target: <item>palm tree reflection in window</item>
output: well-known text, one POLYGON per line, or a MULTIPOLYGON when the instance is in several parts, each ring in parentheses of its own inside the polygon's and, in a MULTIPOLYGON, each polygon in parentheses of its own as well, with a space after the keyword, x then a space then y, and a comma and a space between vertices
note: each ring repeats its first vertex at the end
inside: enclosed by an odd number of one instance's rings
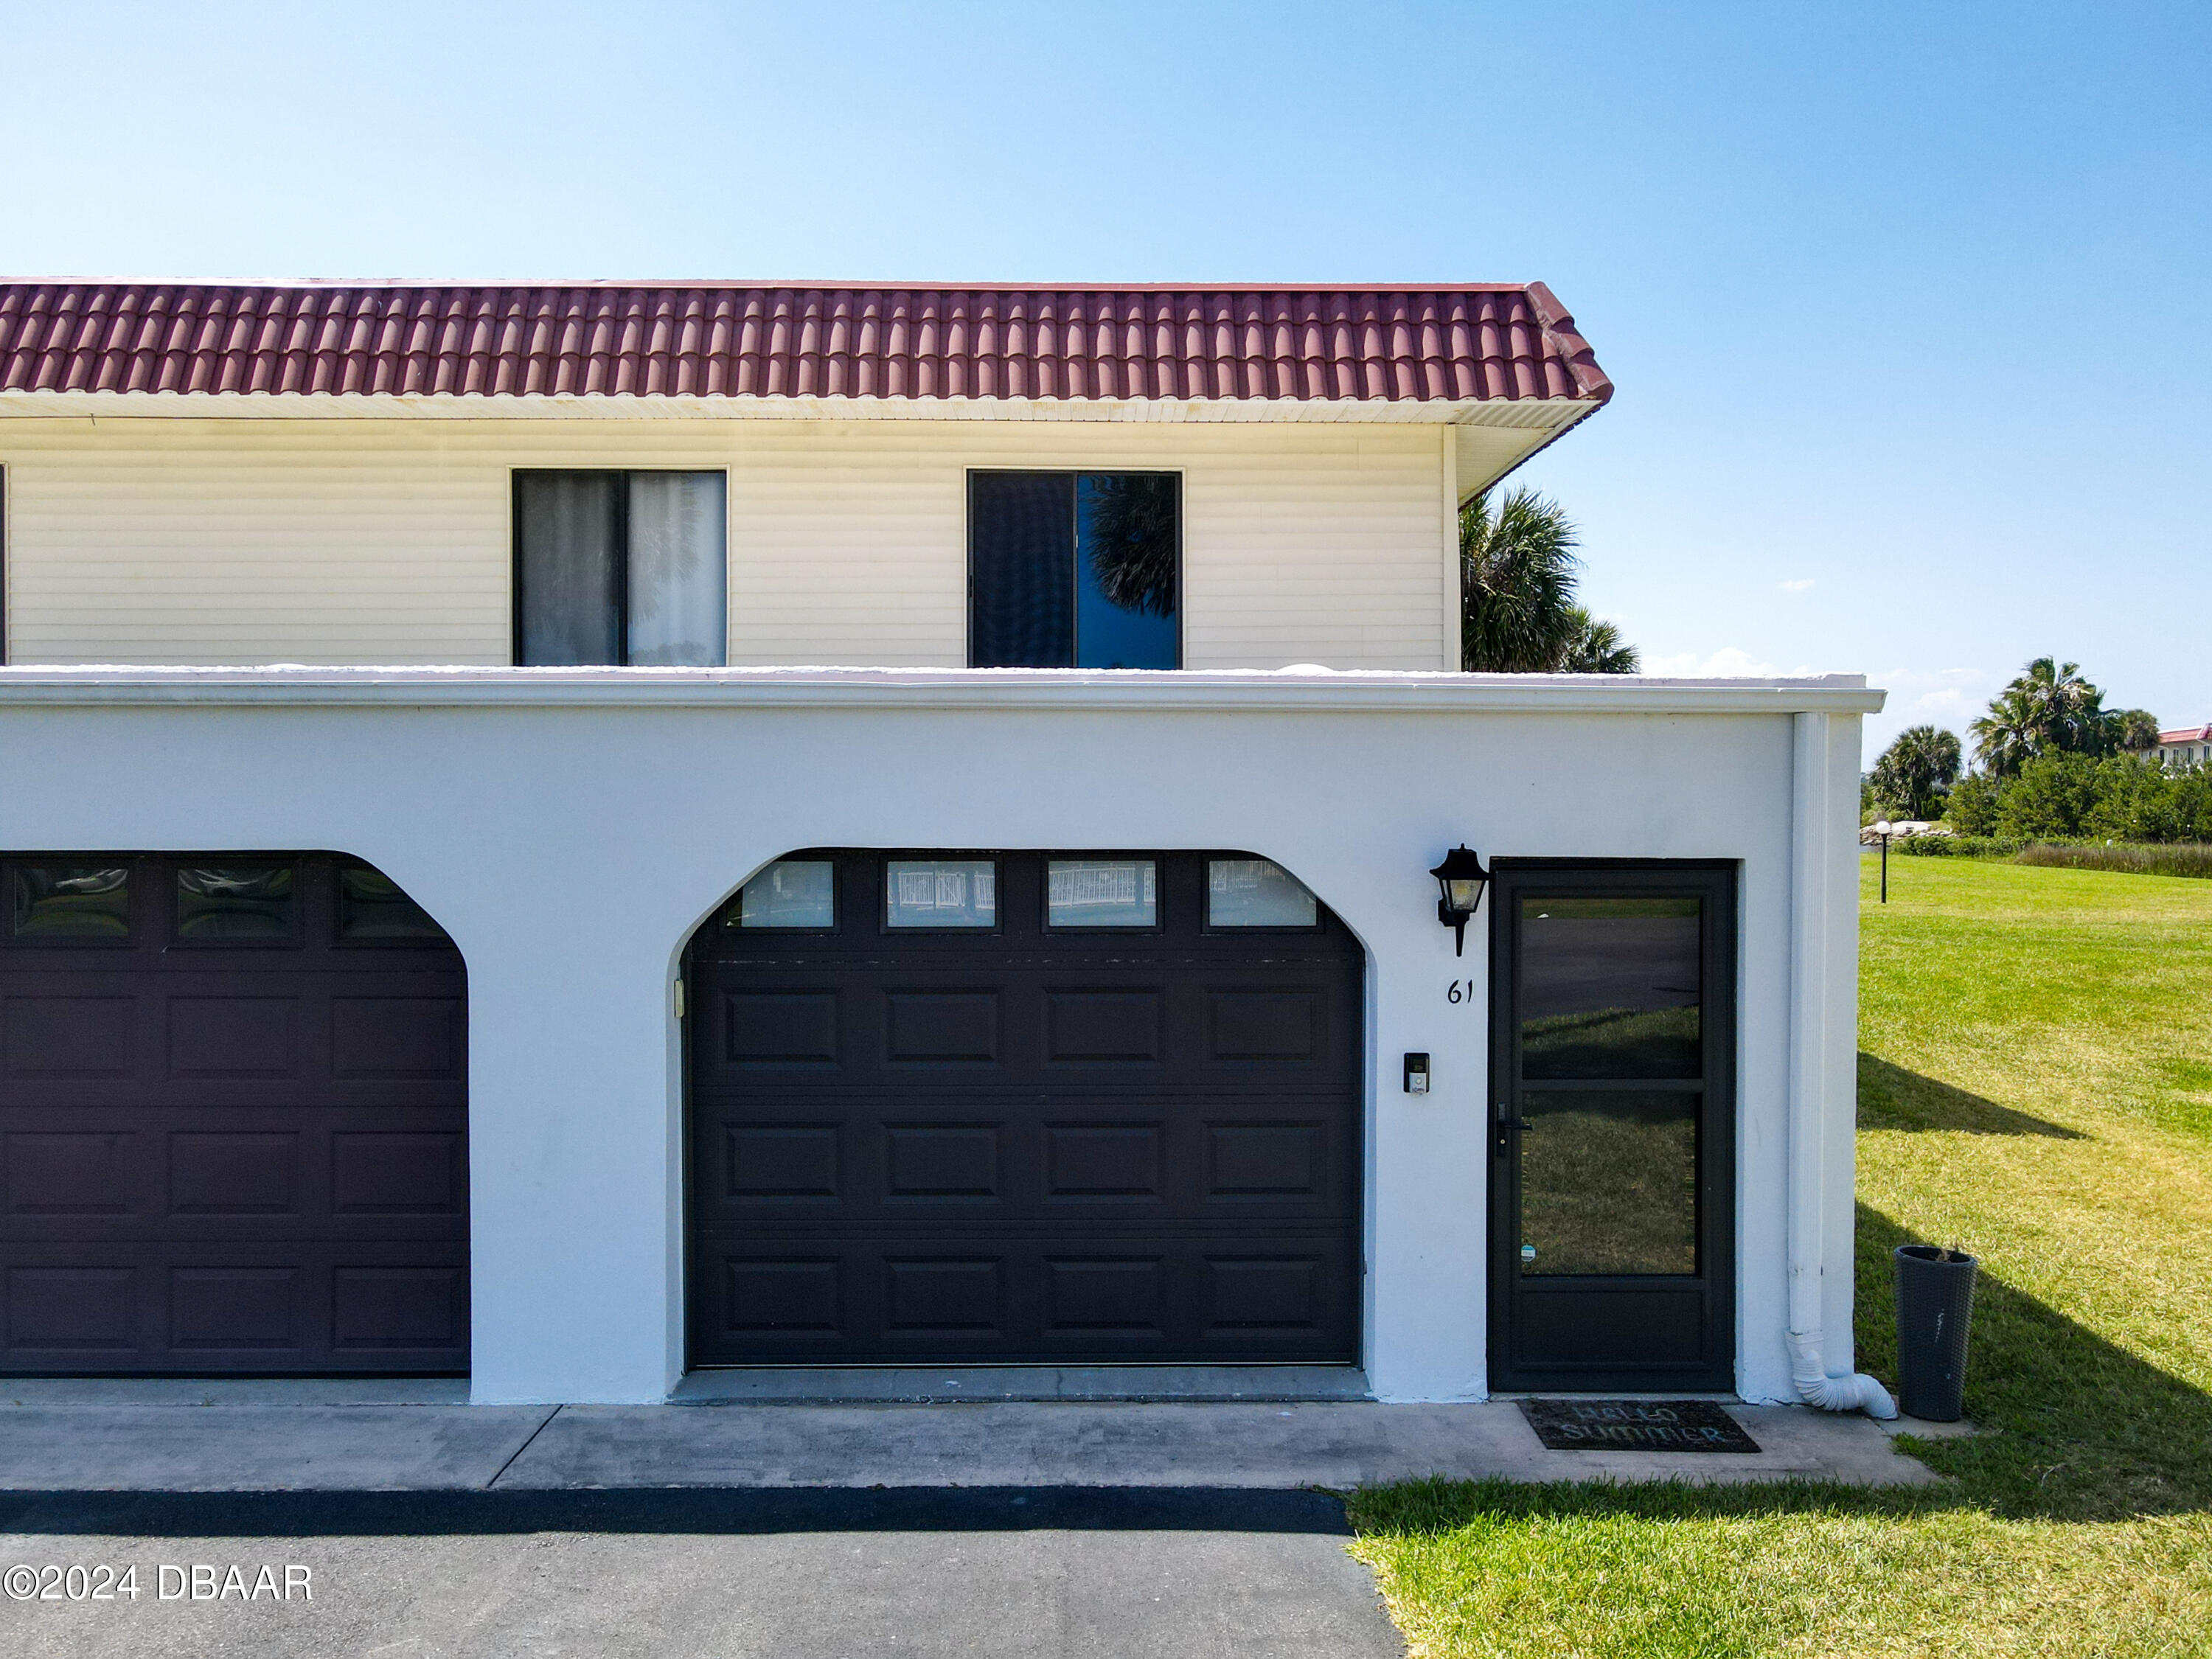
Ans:
POLYGON ((1168 669, 1179 667, 1178 477, 1164 473, 1087 473, 1080 476, 1078 497, 1079 590, 1077 599, 1078 664, 1084 667, 1168 669))

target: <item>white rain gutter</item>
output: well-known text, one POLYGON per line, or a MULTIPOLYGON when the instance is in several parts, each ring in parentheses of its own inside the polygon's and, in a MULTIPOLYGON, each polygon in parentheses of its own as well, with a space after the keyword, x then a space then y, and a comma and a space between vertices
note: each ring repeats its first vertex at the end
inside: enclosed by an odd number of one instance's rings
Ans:
POLYGON ((1793 805, 1787 1210, 1789 1348, 1794 1383, 1804 1401, 1830 1412, 1862 1409, 1876 1419, 1895 1419, 1899 1409, 1886 1389, 1870 1375, 1831 1373, 1825 1357, 1823 1218, 1826 1187, 1825 1150, 1834 986, 1831 983, 1832 946, 1830 928, 1837 822, 1830 720, 1825 713, 1800 713, 1793 717, 1793 805))
POLYGON ((1609 675, 1491 675, 1406 671, 1334 671, 1305 665, 1283 670, 1134 671, 902 669, 813 667, 707 669, 263 666, 216 668, 81 665, 0 667, 0 707, 139 705, 607 708, 1051 709, 1090 714, 1112 709, 1218 713, 1752 714, 1876 712, 1885 698, 1856 674, 1783 679, 1688 679, 1609 675))

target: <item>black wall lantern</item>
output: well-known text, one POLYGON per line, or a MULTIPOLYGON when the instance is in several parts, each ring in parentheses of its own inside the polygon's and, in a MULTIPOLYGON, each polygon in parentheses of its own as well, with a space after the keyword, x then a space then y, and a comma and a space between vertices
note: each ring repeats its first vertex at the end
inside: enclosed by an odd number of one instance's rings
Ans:
POLYGON ((1490 873, 1482 864, 1479 856, 1463 843, 1447 854, 1442 862, 1429 872, 1439 884, 1438 920, 1455 930, 1456 955, 1463 955, 1464 933, 1468 921, 1476 911, 1490 873))

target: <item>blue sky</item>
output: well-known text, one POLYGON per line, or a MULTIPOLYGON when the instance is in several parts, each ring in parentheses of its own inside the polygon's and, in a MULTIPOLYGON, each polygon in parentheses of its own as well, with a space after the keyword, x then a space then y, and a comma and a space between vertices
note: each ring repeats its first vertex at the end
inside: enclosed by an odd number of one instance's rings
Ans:
POLYGON ((1960 726, 2030 656, 2055 652, 2168 725, 2212 720, 2212 7, 2204 4, 1504 5, 1024 5, 30 6, 0 10, 0 267, 15 275, 1440 282, 1544 278, 1575 313, 1620 389, 1613 404, 1522 475, 1563 501, 1585 529, 1586 596, 1666 672, 1861 669, 1894 693, 1870 738, 1921 718, 1960 726))

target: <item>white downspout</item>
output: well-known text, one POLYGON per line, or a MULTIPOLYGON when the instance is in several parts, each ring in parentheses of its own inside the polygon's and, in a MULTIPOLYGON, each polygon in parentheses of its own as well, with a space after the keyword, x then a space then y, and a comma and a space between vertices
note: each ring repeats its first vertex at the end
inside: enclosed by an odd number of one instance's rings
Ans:
POLYGON ((1874 1419, 1894 1419, 1899 1409, 1882 1384, 1866 1374, 1831 1375, 1824 1358, 1823 1204, 1825 1188, 1824 1134, 1828 1103, 1830 895, 1837 815, 1830 750, 1830 718, 1822 713, 1794 714, 1787 1211, 1789 1348, 1794 1383, 1804 1401, 1828 1411, 1864 1410, 1874 1419))

